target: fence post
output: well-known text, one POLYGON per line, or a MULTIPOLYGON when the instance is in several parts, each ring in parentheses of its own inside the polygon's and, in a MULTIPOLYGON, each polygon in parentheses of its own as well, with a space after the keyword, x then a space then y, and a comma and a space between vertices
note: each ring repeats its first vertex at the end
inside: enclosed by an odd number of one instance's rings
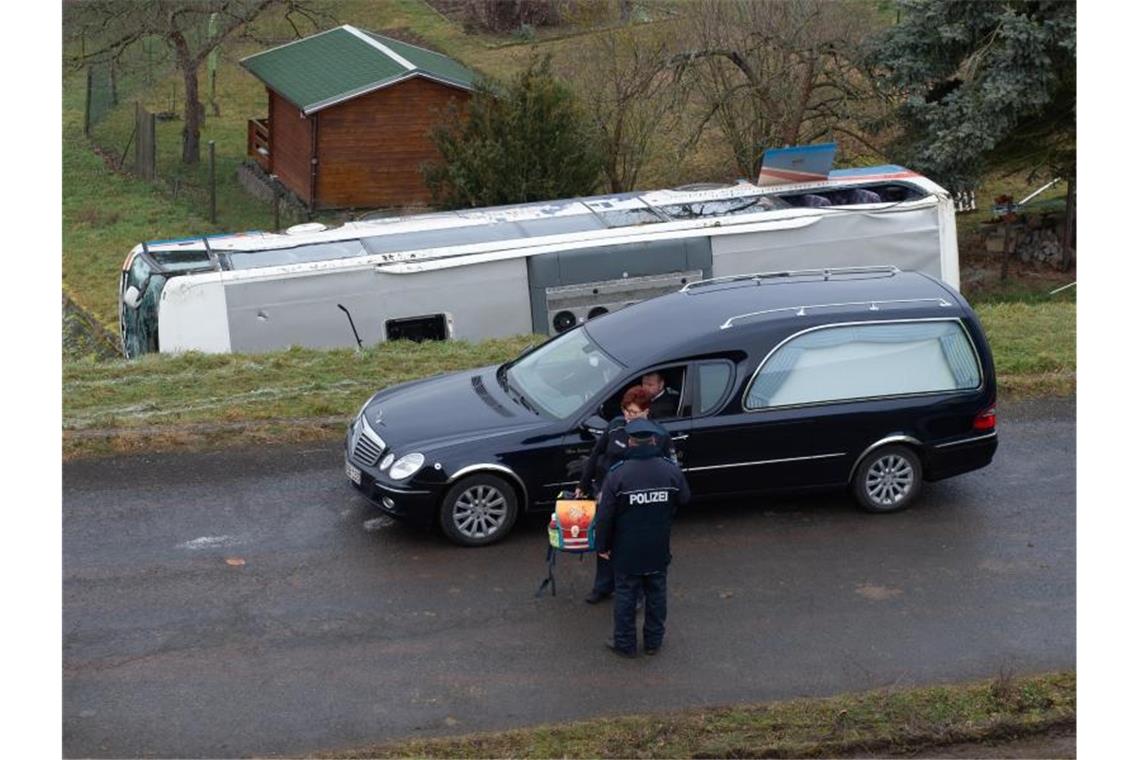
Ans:
POLYGON ((215 141, 211 139, 208 143, 209 188, 209 219, 212 224, 216 222, 216 175, 215 152, 215 141))
POLYGON ((1066 207, 1063 230, 1061 266, 1064 271, 1068 271, 1072 268, 1073 262, 1074 237, 1076 214, 1076 178, 1075 173, 1068 181, 1066 196, 1066 207))
POLYGON ((154 180, 158 178, 157 169, 157 146, 156 115, 153 113, 148 113, 149 125, 149 149, 150 179, 154 180))
POLYGON ((156 158, 157 142, 154 131, 155 125, 154 116, 136 99, 135 104, 135 133, 138 139, 135 143, 135 172, 139 177, 154 181, 158 176, 158 170, 156 158))
POLYGON ((280 196, 279 187, 275 177, 273 179, 273 190, 274 232, 280 231, 280 196))
POLYGON ((89 64, 87 70, 86 93, 86 97, 84 119, 84 133, 86 137, 90 137, 91 121, 93 82, 93 69, 89 64))

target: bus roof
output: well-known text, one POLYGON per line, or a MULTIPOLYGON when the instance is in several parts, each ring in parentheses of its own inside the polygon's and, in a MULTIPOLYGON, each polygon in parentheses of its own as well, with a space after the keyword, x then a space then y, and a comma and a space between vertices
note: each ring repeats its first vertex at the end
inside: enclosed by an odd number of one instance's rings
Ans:
MULTIPOLYGON (((293 233, 248 232, 149 242, 135 249, 144 248, 160 262, 165 256, 201 250, 213 262, 220 254, 224 260, 219 269, 254 269, 379 255, 400 258, 409 252, 425 251, 419 259, 447 255, 446 249, 484 245, 493 249, 512 241, 507 247, 567 238, 606 237, 608 232, 625 237, 675 228, 703 227, 757 220, 757 214, 796 208, 782 196, 828 193, 885 183, 894 184, 912 194, 905 200, 946 192, 918 173, 893 165, 831 171, 825 181, 761 186, 742 180, 730 185, 625 193, 401 216, 352 222, 330 229, 306 224, 293 233)), ((882 208, 902 199, 883 198, 882 208)))

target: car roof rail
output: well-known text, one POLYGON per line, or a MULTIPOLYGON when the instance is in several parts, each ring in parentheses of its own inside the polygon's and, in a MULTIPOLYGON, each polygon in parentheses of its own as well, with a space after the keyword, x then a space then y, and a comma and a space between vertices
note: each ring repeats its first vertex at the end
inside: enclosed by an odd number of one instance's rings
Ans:
POLYGON ((894 275, 902 272, 895 265, 870 265, 864 266, 822 268, 760 272, 709 278, 695 281, 687 284, 681 288, 681 292, 691 292, 698 288, 709 285, 741 281, 759 281, 765 279, 783 278, 814 275, 821 275, 825 281, 836 275, 865 274, 870 273, 894 275))
POLYGON ((953 303, 944 298, 914 298, 910 299, 894 299, 815 304, 774 308, 732 316, 719 326, 721 330, 733 327, 734 321, 775 313, 790 311, 795 312, 795 316, 806 316, 808 310, 812 309, 867 306, 869 311, 878 311, 882 305, 891 305, 930 302, 944 308, 953 306, 953 303))

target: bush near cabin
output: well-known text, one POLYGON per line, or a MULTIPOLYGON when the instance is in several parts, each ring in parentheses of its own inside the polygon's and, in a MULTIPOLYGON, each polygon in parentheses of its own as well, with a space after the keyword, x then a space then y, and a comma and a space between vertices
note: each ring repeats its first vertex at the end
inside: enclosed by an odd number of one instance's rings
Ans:
POLYGON ((443 161, 424 165, 423 172, 436 204, 445 208, 466 208, 531 202, 588 195, 598 186, 602 165, 602 157, 596 137, 574 99, 573 92, 554 77, 549 55, 539 59, 532 58, 528 67, 504 84, 493 80, 480 81, 462 116, 456 109, 431 134, 443 161))

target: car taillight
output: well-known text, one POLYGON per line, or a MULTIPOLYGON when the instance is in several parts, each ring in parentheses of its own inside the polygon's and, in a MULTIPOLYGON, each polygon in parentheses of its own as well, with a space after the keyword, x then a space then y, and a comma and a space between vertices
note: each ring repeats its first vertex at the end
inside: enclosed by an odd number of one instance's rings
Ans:
POLYGON ((973 429, 979 431, 990 431, 996 429, 996 407, 991 407, 977 414, 973 421, 973 429))

